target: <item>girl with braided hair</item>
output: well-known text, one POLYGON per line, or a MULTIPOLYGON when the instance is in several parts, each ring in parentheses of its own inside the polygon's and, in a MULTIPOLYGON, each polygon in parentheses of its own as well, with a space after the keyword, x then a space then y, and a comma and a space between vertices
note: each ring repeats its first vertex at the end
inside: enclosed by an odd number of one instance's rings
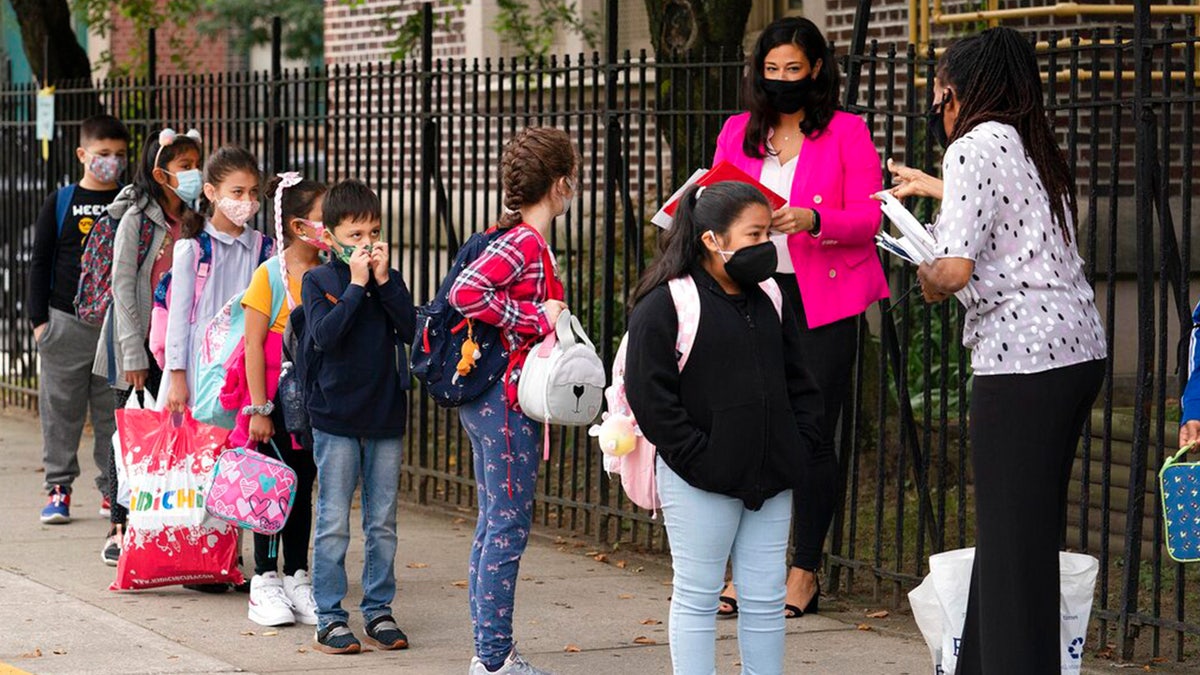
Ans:
POLYGON ((281 252, 257 267, 240 303, 244 307, 245 337, 244 362, 231 367, 223 395, 236 391, 229 407, 239 411, 229 440, 231 447, 253 447, 268 457, 275 457, 272 442, 282 458, 296 473, 298 480, 294 505, 276 544, 271 536, 254 533, 255 576, 251 579, 248 619, 265 626, 299 623, 313 625, 317 623, 316 608, 307 559, 313 516, 313 487, 317 471, 311 445, 304 447, 287 432, 278 398, 278 387, 283 359, 283 334, 293 310, 301 304, 301 285, 304 274, 321 263, 320 254, 329 247, 323 240, 322 209, 326 185, 304 178, 297 172, 280 173, 268 183, 266 195, 272 205, 276 239, 284 244, 281 252), (280 545, 284 556, 283 576, 278 575, 280 545))
POLYGON ((540 425, 519 411, 517 384, 528 350, 537 340, 553 331, 559 314, 565 310, 563 286, 557 275, 557 262, 547 241, 556 218, 566 213, 577 194, 579 159, 567 134, 559 129, 541 127, 522 130, 507 145, 502 159, 503 213, 496 227, 506 231, 491 242, 483 254, 462 271, 450 290, 448 301, 465 317, 498 326, 510 353, 507 374, 482 396, 460 407, 460 419, 472 444, 479 510, 469 569, 469 598, 476 653, 470 665, 470 674, 538 675, 545 672, 530 665, 516 651, 513 638, 513 607, 519 565, 529 537, 542 431, 540 425))
POLYGON ((979 298, 967 307, 962 343, 971 350, 974 381, 969 414, 976 503, 976 554, 957 673, 1020 673, 1034 675, 1060 672, 1059 548, 1065 520, 1067 489, 1080 432, 1103 380, 1107 355, 1106 339, 1073 235, 1077 213, 1075 185, 1044 108, 1040 75, 1032 45, 1012 29, 995 28, 957 42, 946 51, 937 69, 930 132, 946 144, 940 182, 913 170, 892 167, 900 182, 893 194, 930 196, 943 201, 935 227, 938 260, 919 266, 918 276, 926 302, 940 302, 971 282, 979 298))

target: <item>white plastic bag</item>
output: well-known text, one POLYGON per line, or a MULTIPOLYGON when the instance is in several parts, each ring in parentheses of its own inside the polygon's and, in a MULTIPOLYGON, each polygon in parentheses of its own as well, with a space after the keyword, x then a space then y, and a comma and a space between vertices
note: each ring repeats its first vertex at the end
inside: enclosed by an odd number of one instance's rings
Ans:
POLYGON ((943 627, 942 620, 942 611, 932 580, 928 575, 925 580, 908 594, 909 599, 914 618, 930 651, 931 658, 935 666, 935 672, 940 674, 943 627))
MULTIPOLYGON (((975 549, 967 548, 930 556, 930 572, 922 583, 908 595, 914 616, 930 650, 935 674, 948 675, 955 672, 965 620, 975 549)), ((1060 552, 1060 611, 1061 673, 1080 673, 1099 563, 1096 558, 1083 554, 1060 552)))
MULTIPOLYGON (((119 431, 114 431, 112 442, 114 453, 112 461, 116 462, 117 485, 116 502, 122 506, 129 508, 132 491, 128 477, 128 473, 121 447, 119 431)), ((124 409, 141 409, 152 410, 156 409, 155 399, 148 390, 142 390, 144 402, 139 402, 138 392, 131 392, 125 404, 124 409)))

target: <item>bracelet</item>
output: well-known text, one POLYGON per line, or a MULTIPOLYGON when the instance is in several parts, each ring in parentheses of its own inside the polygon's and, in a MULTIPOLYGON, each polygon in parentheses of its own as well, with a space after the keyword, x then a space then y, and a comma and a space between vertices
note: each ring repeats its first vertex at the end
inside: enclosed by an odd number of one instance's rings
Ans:
POLYGON ((815 209, 810 209, 813 216, 813 224, 809 232, 810 236, 816 237, 820 235, 821 227, 821 222, 820 213, 815 209))
POLYGON ((268 401, 261 405, 250 405, 243 407, 241 411, 242 415, 249 417, 257 415, 267 417, 273 413, 274 409, 274 405, 272 401, 268 401))

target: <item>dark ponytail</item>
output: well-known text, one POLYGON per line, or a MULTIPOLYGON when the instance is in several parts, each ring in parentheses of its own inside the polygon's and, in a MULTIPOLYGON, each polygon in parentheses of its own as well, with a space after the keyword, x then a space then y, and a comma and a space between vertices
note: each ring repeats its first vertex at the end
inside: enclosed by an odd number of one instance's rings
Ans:
POLYGON ((701 240, 702 235, 709 231, 722 236, 749 205, 758 204, 770 209, 770 205, 765 196, 756 188, 746 183, 734 181, 724 181, 703 188, 693 185, 681 196, 671 227, 659 236, 659 255, 641 276, 630 301, 630 310, 655 288, 671 280, 685 275, 702 262, 708 252, 701 240))
MULTIPOLYGON (((261 177, 256 158, 249 151, 237 146, 223 146, 213 153, 205 164, 203 178, 204 182, 218 186, 234 171, 243 171, 261 177)), ((202 192, 199 197, 197 209, 193 211, 189 210, 185 212, 182 222, 182 238, 196 238, 204 229, 206 220, 213 215, 213 205, 202 192)))

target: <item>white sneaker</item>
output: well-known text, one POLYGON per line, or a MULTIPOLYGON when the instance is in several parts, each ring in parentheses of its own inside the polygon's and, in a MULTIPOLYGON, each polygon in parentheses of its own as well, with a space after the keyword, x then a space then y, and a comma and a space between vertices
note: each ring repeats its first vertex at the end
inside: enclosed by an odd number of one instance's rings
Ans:
POLYGON ((309 625, 317 625, 317 608, 314 597, 311 578, 306 570, 300 570, 294 575, 285 576, 283 580, 283 589, 292 609, 296 622, 309 625))
POLYGON ((515 643, 501 668, 494 672, 488 671, 483 662, 476 657, 472 659, 469 675, 553 675, 548 671, 544 671, 533 666, 517 653, 515 643))
POLYGON ((285 591, 283 582, 274 571, 252 577, 248 609, 248 619, 264 626, 276 626, 296 623, 296 619, 285 591))

